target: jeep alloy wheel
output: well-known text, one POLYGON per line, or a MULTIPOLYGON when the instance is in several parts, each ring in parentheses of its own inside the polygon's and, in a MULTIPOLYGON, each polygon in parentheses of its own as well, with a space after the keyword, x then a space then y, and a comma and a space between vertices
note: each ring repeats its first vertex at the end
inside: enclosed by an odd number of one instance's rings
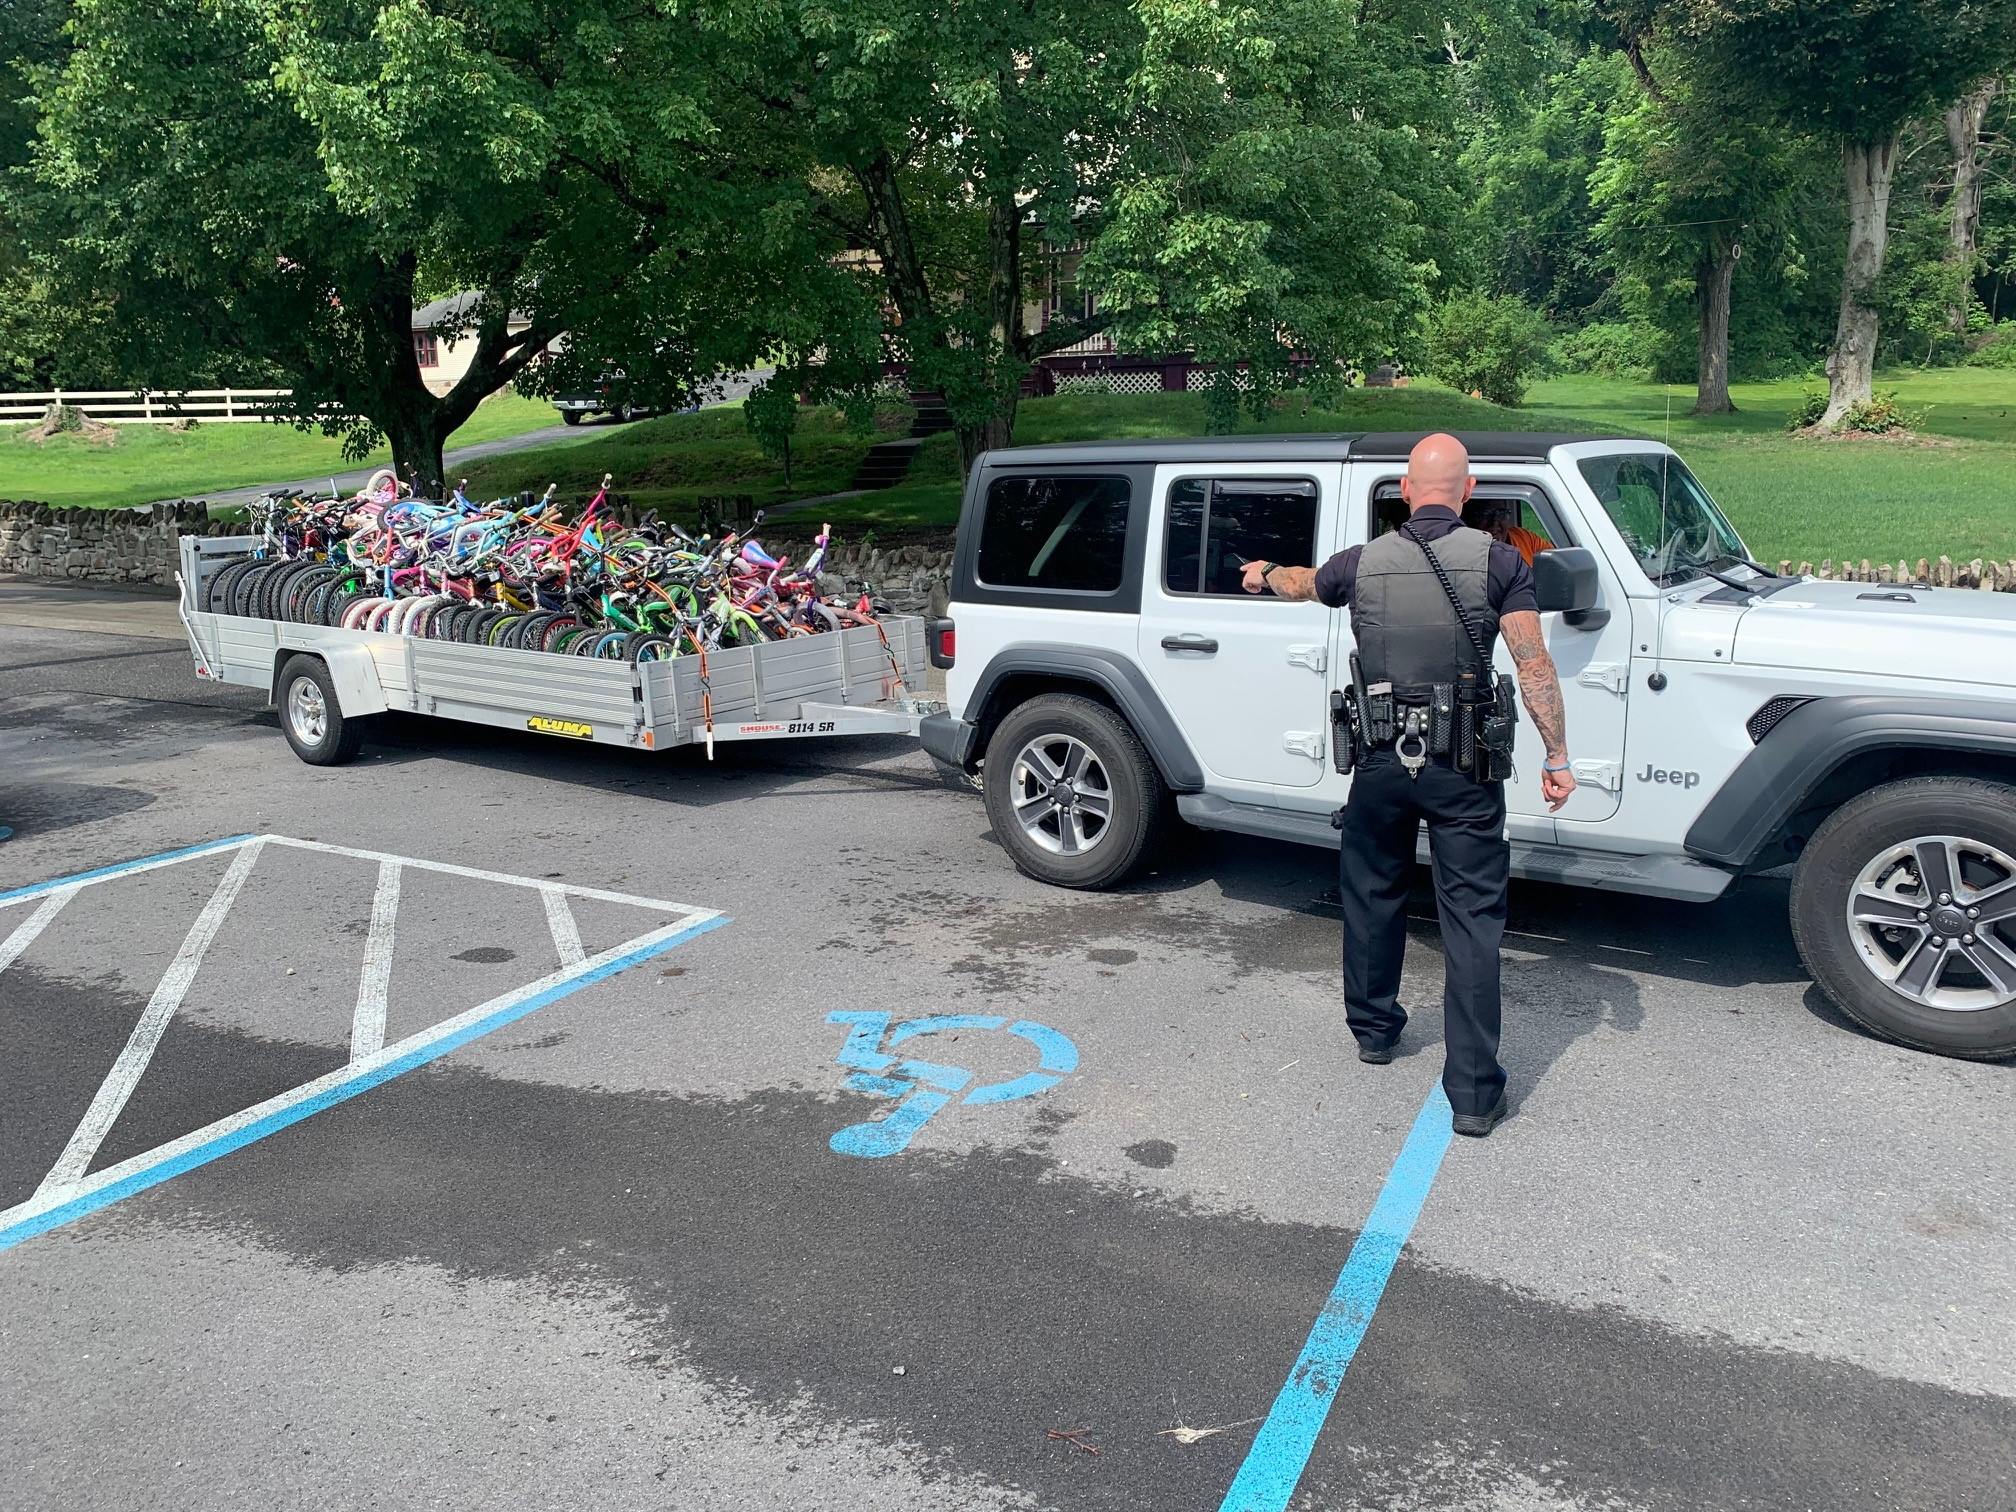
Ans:
POLYGON ((1829 999, 1870 1030, 1918 1048, 1976 1058, 2016 1053, 2016 787, 1972 777, 1932 776, 1894 781, 1857 796, 1822 823, 1803 850, 1793 884, 1790 920, 1802 957, 1829 999))
POLYGON ((1078 694, 1044 694, 1012 708, 993 730, 987 748, 983 794, 995 836, 1022 872, 1048 884, 1079 888, 1100 888, 1117 883, 1137 867, 1163 825, 1168 796, 1156 766, 1125 718, 1109 706, 1078 694))
POLYGON ((1044 850, 1063 855, 1083 854, 1100 844, 1110 829, 1113 793, 1104 765, 1087 745, 1070 735, 1050 734, 1037 736, 1023 746, 1009 770, 1010 796, 1016 819, 1030 841, 1044 850))
POLYGON ((2016 1000, 2016 948, 2003 938, 2002 929, 2016 922, 2016 860, 1989 843, 1951 835, 1920 836, 1883 849, 1864 867, 1852 887, 1847 909, 1856 948, 1868 970, 1893 990, 1935 1009, 1957 1012, 1996 1008, 2016 1000))

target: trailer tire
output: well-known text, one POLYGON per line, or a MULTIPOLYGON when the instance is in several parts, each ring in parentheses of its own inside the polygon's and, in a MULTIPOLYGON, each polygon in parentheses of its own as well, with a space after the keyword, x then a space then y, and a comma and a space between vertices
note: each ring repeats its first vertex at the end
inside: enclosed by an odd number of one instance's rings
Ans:
POLYGON ((320 766, 342 765, 354 759, 360 751, 368 721, 343 715, 328 668, 319 657, 297 654, 283 664, 277 683, 277 702, 282 732, 297 756, 305 763, 320 766))
POLYGON ((1110 706, 1076 694, 1044 694, 1015 707, 997 725, 988 743, 983 794, 994 834, 1020 871, 1050 885, 1097 890, 1119 884, 1141 865, 1166 827, 1167 791, 1154 761, 1126 719, 1110 706))

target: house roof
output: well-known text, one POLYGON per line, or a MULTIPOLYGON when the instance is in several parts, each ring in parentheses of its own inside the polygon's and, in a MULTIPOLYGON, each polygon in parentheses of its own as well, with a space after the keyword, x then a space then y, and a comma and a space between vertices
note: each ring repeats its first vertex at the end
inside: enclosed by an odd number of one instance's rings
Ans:
MULTIPOLYGON (((412 329, 417 332, 431 331, 444 325, 464 323, 473 309, 482 297, 482 291, 466 290, 430 302, 415 309, 412 316, 412 329)), ((513 309, 510 316, 511 325, 529 324, 531 320, 529 313, 513 309)))

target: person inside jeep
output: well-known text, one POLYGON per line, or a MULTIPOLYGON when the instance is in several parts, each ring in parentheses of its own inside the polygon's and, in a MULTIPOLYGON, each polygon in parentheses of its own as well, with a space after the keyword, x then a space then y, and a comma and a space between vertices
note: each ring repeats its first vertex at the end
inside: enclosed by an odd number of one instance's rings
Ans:
POLYGON ((1514 549, 1530 567, 1536 554, 1553 549, 1553 543, 1545 536, 1520 525, 1520 504, 1514 499, 1473 499, 1463 512, 1463 522, 1490 535, 1495 540, 1514 549))

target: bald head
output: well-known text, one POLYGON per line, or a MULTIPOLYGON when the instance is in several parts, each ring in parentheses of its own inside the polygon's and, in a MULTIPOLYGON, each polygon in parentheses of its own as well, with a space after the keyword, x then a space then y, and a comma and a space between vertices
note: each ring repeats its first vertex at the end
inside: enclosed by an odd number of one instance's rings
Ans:
POLYGON ((1432 506, 1442 506, 1459 511, 1470 496, 1474 483, 1470 475, 1468 451, 1456 437, 1445 433, 1434 433, 1423 438, 1411 451, 1407 471, 1401 486, 1401 495, 1413 511, 1432 506))

